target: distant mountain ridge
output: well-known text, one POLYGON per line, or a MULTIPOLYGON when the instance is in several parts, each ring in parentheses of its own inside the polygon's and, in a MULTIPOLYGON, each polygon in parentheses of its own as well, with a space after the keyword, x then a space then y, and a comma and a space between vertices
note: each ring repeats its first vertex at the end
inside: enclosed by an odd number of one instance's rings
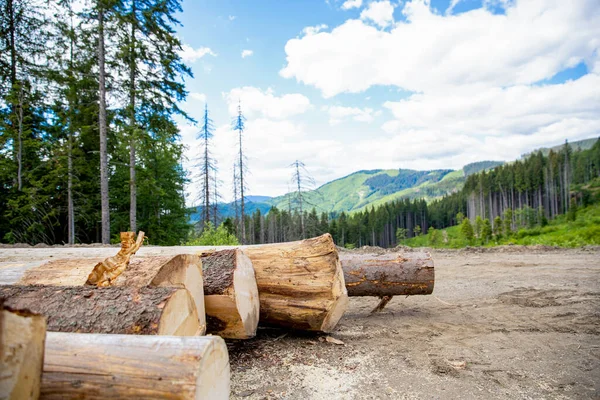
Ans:
MULTIPOLYGON (((485 170, 492 169, 505 163, 501 161, 481 161, 468 164, 459 170, 446 169, 421 171, 408 169, 370 170, 361 170, 326 183, 314 190, 304 192, 304 209, 309 211, 314 207, 319 213, 323 212, 330 213, 353 212, 380 205, 401 198, 407 198, 411 199, 420 198, 430 201, 458 191, 462 188, 467 176, 485 170)), ((258 210, 265 214, 273 206, 286 211, 294 200, 295 193, 289 193, 282 196, 273 197, 263 196, 246 196, 246 213, 250 214, 258 210)), ((224 217, 235 216, 235 208, 231 204, 218 204, 219 216, 224 217)), ((588 139, 569 143, 574 150, 591 148, 597 139, 588 139)), ((194 207, 191 218, 191 222, 198 221, 200 217, 201 207, 194 207)), ((548 153, 551 148, 542 148, 534 151, 542 151, 548 153)))

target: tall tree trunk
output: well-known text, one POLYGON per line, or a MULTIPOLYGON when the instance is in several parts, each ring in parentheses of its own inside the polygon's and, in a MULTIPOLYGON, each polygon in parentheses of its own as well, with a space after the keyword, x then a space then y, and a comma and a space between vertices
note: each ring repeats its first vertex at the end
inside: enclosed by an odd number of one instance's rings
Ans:
POLYGON ((18 189, 20 192, 22 189, 22 173, 23 165, 22 167, 23 144, 23 108, 24 104, 23 81, 19 81, 18 107, 18 144, 17 157, 18 171, 17 175, 18 189))
POLYGON ((241 228, 241 243, 245 244, 246 240, 245 229, 245 203, 244 192, 243 161, 242 133, 242 131, 240 128, 239 135, 239 161, 240 195, 240 201, 241 207, 240 205, 241 222, 240 220, 241 228))
POLYGON ((132 0, 132 13, 130 47, 130 63, 129 67, 130 89, 130 133, 130 160, 129 164, 130 170, 130 231, 137 232, 137 196, 136 173, 136 116, 135 105, 136 99, 136 88, 135 84, 136 74, 135 36, 136 12, 136 0, 132 0))
POLYGON ((105 60, 104 35, 104 7, 101 0, 98 4, 98 52, 99 74, 99 125, 100 147, 100 168, 101 202, 102 230, 102 244, 110 244, 110 222, 109 199, 108 172, 107 147, 107 131, 106 106, 105 60))
MULTIPOLYGON (((68 244, 75 244, 75 226, 74 215, 73 192, 73 134, 73 109, 74 107, 71 87, 69 87, 69 105, 68 122, 69 126, 68 149, 68 182, 67 186, 68 202, 67 212, 68 234, 68 244)), ((73 85, 73 81, 72 77, 73 71, 74 47, 74 38, 73 19, 71 5, 70 3, 68 4, 70 16, 70 48, 69 69, 70 85, 73 85)))

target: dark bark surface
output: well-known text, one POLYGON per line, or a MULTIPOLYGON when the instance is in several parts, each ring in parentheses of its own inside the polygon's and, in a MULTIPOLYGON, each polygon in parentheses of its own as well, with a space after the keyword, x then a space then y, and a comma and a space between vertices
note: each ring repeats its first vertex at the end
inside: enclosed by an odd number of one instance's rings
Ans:
POLYGON ((426 295, 433 293, 434 283, 434 263, 429 253, 407 253, 361 254, 342 252, 340 258, 344 272, 345 283, 349 296, 383 296, 406 295, 426 295))
POLYGON ((28 309, 35 313, 43 315, 47 318, 47 331, 93 333, 136 334, 157 334, 159 329, 160 321, 165 304, 176 291, 182 289, 166 287, 145 287, 141 288, 123 287, 116 287, 98 288, 88 287, 26 286, 0 286, 0 297, 5 299, 5 306, 18 309, 28 309))
POLYGON ((202 257, 202 264, 204 284, 204 295, 222 295, 227 289, 233 285, 233 275, 236 267, 237 255, 237 250, 232 249, 230 250, 226 250, 218 251, 202 257))

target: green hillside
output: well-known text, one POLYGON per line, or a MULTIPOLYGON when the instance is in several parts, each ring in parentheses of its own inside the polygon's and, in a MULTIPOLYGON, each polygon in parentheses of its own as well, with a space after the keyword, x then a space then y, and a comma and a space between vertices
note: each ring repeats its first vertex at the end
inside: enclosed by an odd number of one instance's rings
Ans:
MULTIPOLYGON (((420 171, 405 169, 360 171, 328 183, 315 190, 305 193, 305 208, 309 209, 315 207, 318 212, 349 212, 362 210, 368 207, 375 206, 400 198, 422 198, 429 200, 457 191, 461 189, 467 175, 503 164, 492 160, 467 165, 462 170, 440 170, 420 171)), ((286 194, 286 195, 273 198, 267 202, 281 209, 287 209, 295 194, 286 194)))

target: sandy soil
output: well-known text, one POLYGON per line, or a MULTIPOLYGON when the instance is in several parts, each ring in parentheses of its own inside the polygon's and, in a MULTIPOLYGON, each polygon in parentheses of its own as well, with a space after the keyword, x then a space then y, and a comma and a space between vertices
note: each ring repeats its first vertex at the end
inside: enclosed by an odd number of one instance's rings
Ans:
MULTIPOLYGON (((330 338, 341 340, 344 345, 332 343, 323 335, 262 328, 254 340, 228 342, 231 360, 232 399, 452 399, 456 398, 581 399, 600 399, 600 253, 599 249, 562 250, 538 248, 530 249, 515 248, 481 252, 477 250, 433 252, 436 270, 435 295, 394 298, 382 313, 370 315, 370 311, 379 301, 375 298, 351 298, 349 309, 330 338)), ((18 278, 24 268, 49 257, 110 255, 115 250, 104 248, 51 249, 0 249, 0 278, 7 280, 18 278)), ((150 247, 143 250, 142 255, 160 254, 162 250, 150 247)))

